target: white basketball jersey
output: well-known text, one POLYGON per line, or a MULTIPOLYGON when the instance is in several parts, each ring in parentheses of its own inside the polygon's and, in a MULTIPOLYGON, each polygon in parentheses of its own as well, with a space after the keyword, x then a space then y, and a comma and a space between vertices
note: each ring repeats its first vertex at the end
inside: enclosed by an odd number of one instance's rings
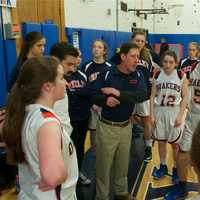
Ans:
POLYGON ((196 65, 194 69, 190 72, 189 78, 190 84, 189 88, 190 94, 189 104, 189 108, 192 112, 199 113, 200 113, 200 63, 196 65))
POLYGON ((154 101, 155 105, 160 106, 164 106, 168 107, 179 106, 182 99, 181 94, 182 90, 182 86, 184 78, 181 78, 178 74, 177 70, 175 68, 174 71, 169 75, 165 74, 164 70, 161 69, 161 70, 155 77, 156 84, 157 94, 154 101))
POLYGON ((65 130, 70 136, 71 134, 73 129, 71 125, 70 120, 68 108, 68 96, 66 92, 65 95, 64 99, 59 100, 54 104, 54 108, 53 109, 57 116, 58 116, 61 123, 61 124, 65 130))
POLYGON ((67 200, 76 200, 76 185, 78 178, 78 170, 76 154, 75 148, 72 142, 68 133, 66 133, 64 127, 62 133, 62 150, 63 158, 68 174, 66 181, 58 188, 43 192, 38 188, 38 183, 40 182, 41 178, 39 164, 39 159, 37 143, 37 136, 39 128, 44 124, 50 122, 56 122, 60 124, 60 121, 54 112, 50 109, 45 107, 38 104, 34 104, 26 106, 26 112, 25 119, 22 131, 22 146, 25 157, 26 162, 19 164, 19 180, 21 189, 17 199, 22 200, 67 200))

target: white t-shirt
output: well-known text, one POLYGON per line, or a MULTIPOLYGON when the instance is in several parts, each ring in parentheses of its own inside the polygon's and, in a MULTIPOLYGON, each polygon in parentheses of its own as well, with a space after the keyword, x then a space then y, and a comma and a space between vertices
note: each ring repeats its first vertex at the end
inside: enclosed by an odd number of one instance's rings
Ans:
MULTIPOLYGON (((26 112, 23 126, 22 131, 22 145, 23 151, 25 155, 26 162, 19 164, 19 180, 21 189, 17 199, 22 200, 54 200, 59 199, 56 195, 56 190, 50 190, 43 193, 38 187, 38 183, 41 180, 39 164, 39 158, 37 144, 37 134, 40 127, 44 124, 50 122, 56 122, 60 124, 59 118, 56 115, 53 110, 38 104, 31 104, 26 107, 26 112)), ((78 178, 78 170, 76 153, 75 148, 72 142, 68 133, 66 133, 65 129, 61 127, 63 131, 62 131, 62 150, 64 162, 68 173, 68 176, 64 183, 61 184, 60 196, 60 200, 76 200, 76 185, 78 178)))
POLYGON ((64 99, 57 101, 56 102, 53 109, 58 116, 63 127, 68 134, 71 135, 73 129, 71 125, 70 120, 68 108, 68 96, 66 92, 65 95, 64 99))

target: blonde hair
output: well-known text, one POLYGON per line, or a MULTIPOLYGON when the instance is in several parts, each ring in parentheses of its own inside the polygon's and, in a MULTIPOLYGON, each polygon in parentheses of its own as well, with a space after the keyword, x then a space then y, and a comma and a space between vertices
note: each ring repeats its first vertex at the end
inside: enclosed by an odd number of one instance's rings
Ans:
MULTIPOLYGON (((140 59, 144 60, 145 61, 149 64, 151 63, 151 55, 150 57, 151 53, 150 55, 150 50, 144 46, 140 52, 140 59)), ((135 30, 137 31, 134 31, 131 38, 133 39, 138 35, 143 35, 145 38, 145 42, 146 40, 146 33, 144 31, 140 30, 135 30)))

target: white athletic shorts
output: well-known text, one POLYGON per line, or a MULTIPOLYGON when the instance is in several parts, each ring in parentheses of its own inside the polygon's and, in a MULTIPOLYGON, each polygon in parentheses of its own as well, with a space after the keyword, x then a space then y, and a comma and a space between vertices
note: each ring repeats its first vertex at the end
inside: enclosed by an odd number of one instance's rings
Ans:
POLYGON ((142 117, 145 117, 150 115, 150 100, 146 100, 148 101, 145 101, 141 103, 135 104, 135 108, 133 114, 136 114, 142 117))
POLYGON ((167 141, 170 143, 177 143, 180 141, 183 131, 184 123, 184 119, 181 126, 175 128, 174 125, 174 123, 179 112, 180 107, 179 106, 175 107, 165 107, 155 106, 155 115, 154 113, 155 121, 155 128, 153 131, 153 138, 159 141, 167 141))
POLYGON ((183 131, 183 135, 180 141, 180 147, 182 151, 186 152, 190 151, 192 140, 193 133, 195 130, 195 129, 200 121, 200 114, 198 113, 190 112, 190 110, 187 114, 185 122, 184 130, 183 131))

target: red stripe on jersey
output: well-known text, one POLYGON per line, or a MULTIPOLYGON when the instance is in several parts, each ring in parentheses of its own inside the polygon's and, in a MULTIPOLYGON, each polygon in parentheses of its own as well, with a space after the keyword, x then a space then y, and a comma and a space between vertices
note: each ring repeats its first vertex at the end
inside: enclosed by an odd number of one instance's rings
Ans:
POLYGON ((46 118, 55 118, 59 121, 60 121, 57 117, 56 115, 49 111, 43 108, 40 108, 40 112, 41 111, 43 117, 46 118))
POLYGON ((42 112, 42 116, 45 118, 56 118, 56 117, 53 113, 49 112, 42 112))

